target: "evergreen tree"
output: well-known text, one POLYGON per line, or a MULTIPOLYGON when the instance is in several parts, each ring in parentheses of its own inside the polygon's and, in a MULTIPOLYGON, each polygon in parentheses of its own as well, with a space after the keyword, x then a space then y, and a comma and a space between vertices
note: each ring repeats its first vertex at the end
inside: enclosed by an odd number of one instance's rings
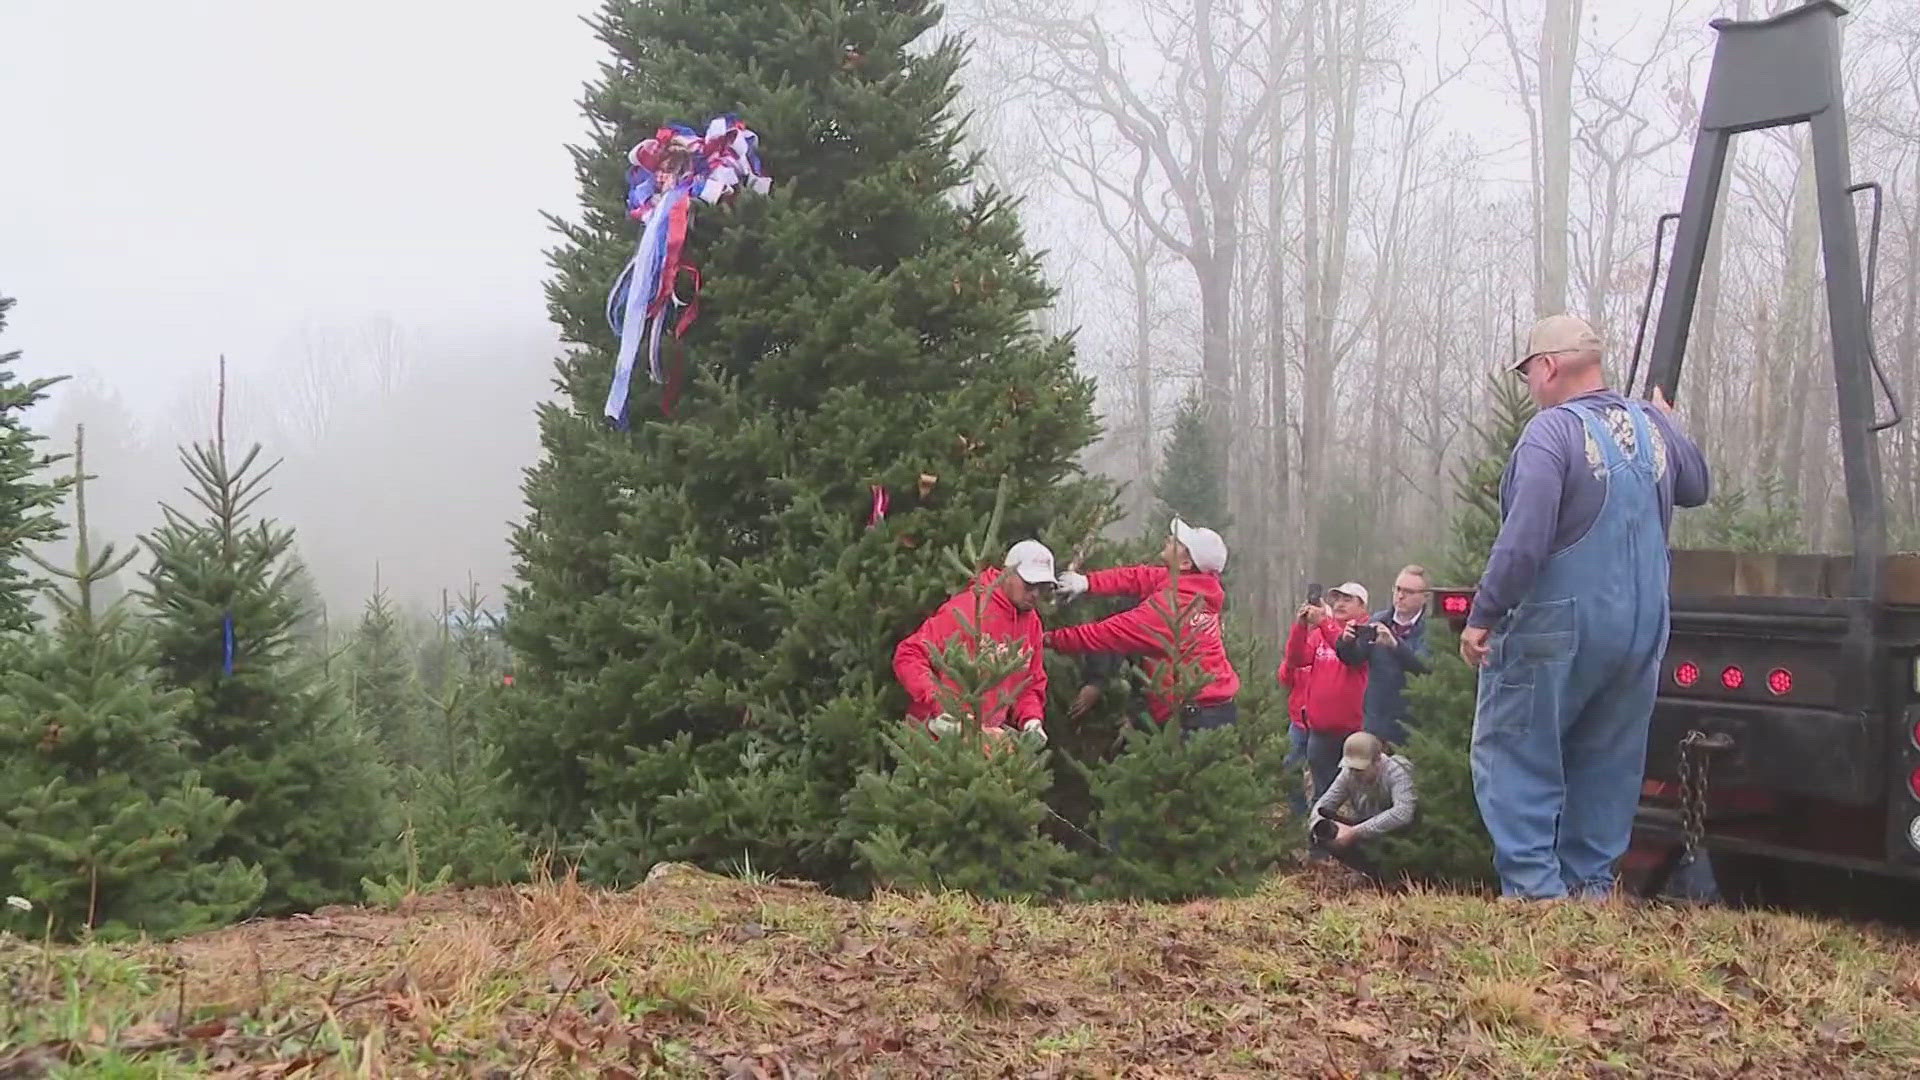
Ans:
MULTIPOLYGON (((1190 390, 1179 406, 1154 484, 1154 490, 1163 518, 1177 516, 1193 523, 1223 531, 1231 524, 1223 482, 1224 464, 1222 449, 1214 445, 1205 418, 1205 406, 1196 389, 1190 390)), ((1154 528, 1165 529, 1165 522, 1161 520, 1154 528)))
MULTIPOLYGON (((64 377, 19 381, 11 370, 21 354, 17 350, 0 352, 0 634, 28 630, 36 619, 31 607, 41 583, 26 562, 30 546, 54 539, 62 532, 57 510, 72 479, 43 480, 42 472, 65 457, 48 455, 37 449, 45 437, 31 430, 24 414, 47 397, 47 390, 62 381, 64 377)), ((0 295, 0 334, 5 330, 7 314, 16 301, 0 295)))
POLYGON ((423 697, 431 709, 431 722, 420 745, 421 763, 408 770, 407 828, 405 836, 410 862, 407 878, 390 878, 382 885, 366 883, 369 894, 377 898, 419 892, 419 873, 432 873, 432 884, 493 885, 517 879, 526 871, 525 841, 507 820, 498 750, 484 738, 498 707, 501 690, 494 677, 496 649, 491 640, 478 589, 471 581, 462 599, 461 617, 441 620, 440 653, 459 662, 443 665, 437 686, 423 697))
MULTIPOLYGON (((1457 634, 1438 621, 1428 629, 1429 675, 1410 677, 1406 693, 1410 712, 1421 719, 1413 728, 1405 752, 1412 765, 1419 796, 1418 827, 1380 838, 1382 870, 1464 886, 1493 882, 1492 849, 1473 794, 1470 755, 1478 675, 1459 658, 1457 634)), ((1479 441, 1478 452, 1455 472, 1457 507, 1451 527, 1451 544, 1436 583, 1454 588, 1478 583, 1501 525, 1500 483, 1512 451, 1536 409, 1518 379, 1493 380, 1493 414, 1489 423, 1475 428, 1479 441)))
MULTIPOLYGON (((1095 809, 1088 832, 1100 839, 1089 869, 1093 894, 1155 900, 1172 900, 1249 890, 1272 865, 1281 845, 1273 814, 1279 798, 1280 761, 1286 752, 1284 699, 1254 687, 1244 665, 1252 660, 1253 635, 1237 632, 1229 636, 1229 654, 1251 694, 1239 699, 1241 718, 1233 727, 1182 734, 1177 713, 1162 726, 1141 717, 1121 727, 1122 752, 1110 759, 1076 766, 1086 778, 1095 809)), ((1205 686, 1205 674, 1193 661, 1176 661, 1170 692, 1179 703, 1189 701, 1205 686)), ((1188 611, 1163 610, 1163 648, 1167 656, 1184 657, 1188 611)))
MULTIPOLYGON (((983 642, 979 632, 991 588, 972 583, 973 613, 960 613, 961 635, 935 649, 930 663, 941 680, 939 709, 963 722, 961 735, 934 739, 915 728, 898 727, 884 734, 895 766, 890 772, 863 772, 848 797, 844 831, 876 883, 889 888, 918 891, 953 888, 993 897, 1047 896, 1063 884, 1071 854, 1041 830, 1049 814, 1044 799, 1052 779, 1025 735, 983 733, 977 718, 988 714, 988 700, 995 688, 1027 668, 1029 654, 1000 642, 983 642)), ((955 579, 976 583, 1002 550, 997 530, 1006 488, 1003 482, 1000 502, 981 539, 969 538, 965 557, 954 557, 955 579)))
POLYGON ((844 798, 862 772, 880 768, 905 704, 889 670, 892 646, 948 593, 940 556, 991 510, 999 476, 1012 476, 1005 534, 1045 537, 1049 522, 1082 521, 1112 490, 1079 474, 1074 458, 1095 436, 1091 383, 1073 370, 1070 342, 1038 332, 1034 318, 1051 300, 1006 197, 977 188, 952 109, 962 43, 925 40, 940 18, 929 0, 660 4, 609 0, 593 26, 615 57, 586 97, 596 141, 575 153, 586 211, 582 224, 564 226, 550 306, 573 348, 558 370, 566 401, 540 407, 543 456, 525 481, 530 515, 512 539, 519 569, 505 631, 516 661, 515 714, 501 724, 507 766, 526 821, 554 841, 583 846, 589 870, 606 879, 634 876, 662 856, 734 861, 745 851, 768 870, 859 886, 854 851, 838 826, 844 798), (672 406, 646 389, 631 395, 631 431, 610 431, 601 418, 617 347, 603 315, 608 286, 635 246, 622 180, 628 149, 667 120, 700 123, 720 112, 738 113, 758 134, 773 193, 697 209, 684 249, 704 281, 700 319, 685 337, 684 384, 672 406), (886 517, 868 528, 874 486, 891 497, 886 517))
MULTIPOLYGON (((90 544, 84 482, 84 432, 76 435, 74 482, 77 538, 71 569, 40 564, 72 586, 50 592, 59 613, 55 627, 12 658, 0 698, 0 785, 9 803, 0 813, 0 881, 37 904, 36 931, 48 912, 63 938, 86 932, 110 937, 142 932, 163 936, 203 929, 235 918, 259 899, 265 884, 259 868, 209 857, 240 808, 200 784, 187 758, 180 721, 190 695, 157 687, 151 679, 149 641, 119 600, 101 603, 94 591, 135 556, 90 544)), ((0 929, 25 930, 22 915, 0 910, 0 929)))
POLYGON ((1797 498, 1779 472, 1762 476, 1750 489, 1732 485, 1721 485, 1700 515, 1684 517, 1677 523, 1677 546, 1736 552, 1782 553, 1801 549, 1804 525, 1797 498))
POLYGON ((423 759, 419 688, 415 685, 410 657, 397 614, 376 576, 375 590, 367 602, 351 643, 348 685, 349 700, 359 731, 375 736, 389 762, 401 766, 420 764, 423 759))
POLYGON ((213 855, 263 867, 268 883, 262 906, 271 913, 299 910, 346 898, 379 861, 379 843, 390 835, 386 775, 373 744, 356 733, 333 685, 323 678, 316 659, 301 654, 294 632, 307 612, 292 584, 297 570, 288 557, 294 540, 291 530, 251 517, 271 469, 257 470, 258 445, 232 465, 224 446, 224 377, 216 439, 180 452, 193 482, 188 491, 206 512, 200 519, 163 505, 164 524, 144 541, 156 562, 145 574, 146 598, 153 610, 161 683, 192 692, 182 720, 206 784, 218 795, 239 801, 241 810, 213 855))

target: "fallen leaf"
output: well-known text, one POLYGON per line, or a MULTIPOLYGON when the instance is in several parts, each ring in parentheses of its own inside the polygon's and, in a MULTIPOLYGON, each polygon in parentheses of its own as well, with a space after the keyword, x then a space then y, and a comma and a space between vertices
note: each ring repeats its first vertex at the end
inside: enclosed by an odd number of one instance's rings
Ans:
POLYGON ((1380 1027, 1364 1019, 1356 1017, 1342 1017, 1323 1024, 1325 1029, 1337 1034, 1341 1034, 1371 1045, 1385 1036, 1386 1032, 1380 1027))
POLYGON ((928 1013, 916 1018, 911 1025, 914 1029, 922 1032, 931 1033, 939 1031, 942 1026, 942 1019, 938 1014, 928 1013))
POLYGON ((225 1019, 215 1019, 184 1027, 181 1032, 184 1037, 195 1039, 211 1039, 223 1034, 229 1029, 225 1019))
POLYGON ((162 1043, 172 1039, 173 1034, 167 1027, 157 1022, 149 1021, 133 1025, 122 1030, 119 1035, 119 1041, 122 1045, 129 1044, 162 1043))
POLYGON ((547 970, 549 982, 552 991, 556 993, 565 993, 574 986, 575 975, 571 968, 564 962, 556 959, 550 963, 547 970))

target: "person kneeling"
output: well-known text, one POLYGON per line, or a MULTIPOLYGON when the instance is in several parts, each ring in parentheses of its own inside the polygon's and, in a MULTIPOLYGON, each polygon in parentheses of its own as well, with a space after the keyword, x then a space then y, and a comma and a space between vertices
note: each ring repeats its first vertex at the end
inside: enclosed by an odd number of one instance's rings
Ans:
POLYGON ((1375 881, 1380 881, 1377 861, 1361 847, 1377 837, 1409 825, 1415 818, 1417 802, 1411 767, 1404 757, 1385 753, 1380 739, 1371 733, 1357 732, 1345 739, 1339 774, 1312 808, 1309 832, 1312 852, 1328 854, 1375 881))

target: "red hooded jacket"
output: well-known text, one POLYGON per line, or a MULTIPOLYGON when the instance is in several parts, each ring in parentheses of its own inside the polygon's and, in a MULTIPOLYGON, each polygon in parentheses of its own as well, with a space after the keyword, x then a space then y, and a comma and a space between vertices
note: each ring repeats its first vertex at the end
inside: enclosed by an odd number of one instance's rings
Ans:
POLYGON ((1024 650, 1028 663, 986 694, 987 715, 980 718, 983 729, 1001 729, 1010 718, 1017 722, 1042 718, 1047 685, 1041 641, 1042 629, 1037 611, 1019 611, 1001 590, 993 587, 1001 571, 991 568, 940 608, 896 647, 893 662, 894 674, 909 696, 908 717, 924 722, 940 714, 939 687, 959 689, 951 679, 943 679, 935 670, 931 657, 947 642, 959 637, 972 655, 977 643, 967 640, 960 616, 971 622, 978 622, 980 640, 1006 643, 1024 650), (980 614, 976 616, 976 594, 986 594, 978 599, 980 614))
POLYGON ((1280 677, 1286 681, 1289 667, 1305 669, 1294 673, 1295 696, 1301 700, 1304 713, 1300 722, 1308 731, 1347 734, 1361 730, 1363 725, 1363 705, 1368 673, 1367 665, 1352 666, 1339 658, 1335 647, 1348 622, 1329 617, 1313 628, 1296 619, 1290 632, 1280 677))
MULTIPOLYGON (((1185 615, 1182 649, 1184 661, 1195 663, 1212 679, 1195 695, 1194 704, 1202 706, 1230 701, 1236 697, 1240 680, 1227 657, 1219 618, 1225 596, 1217 575, 1190 570, 1179 573, 1174 607, 1169 606, 1168 597, 1176 593, 1169 568, 1145 565, 1095 571, 1086 575, 1090 595, 1129 595, 1143 597, 1143 602, 1131 609, 1092 623, 1050 630, 1045 640, 1056 650, 1067 653, 1114 653, 1154 655, 1145 665, 1153 688, 1170 687, 1177 674, 1164 657, 1169 618, 1175 611, 1185 615)), ((1147 696, 1148 709, 1157 721, 1165 722, 1171 714, 1174 701, 1164 692, 1147 696)))

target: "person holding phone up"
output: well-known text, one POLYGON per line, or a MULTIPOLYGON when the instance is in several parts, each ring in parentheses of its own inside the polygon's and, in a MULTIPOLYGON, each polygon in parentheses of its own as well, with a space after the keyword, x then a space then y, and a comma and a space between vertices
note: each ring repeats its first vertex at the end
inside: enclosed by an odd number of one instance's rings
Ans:
POLYGON ((1296 675, 1298 692, 1303 693, 1302 720, 1307 733, 1307 759, 1316 801, 1338 777, 1346 736, 1363 729, 1363 710, 1368 674, 1368 655, 1380 629, 1368 621, 1368 592, 1362 585, 1349 581, 1300 606, 1290 632, 1283 664, 1303 671, 1296 675))

